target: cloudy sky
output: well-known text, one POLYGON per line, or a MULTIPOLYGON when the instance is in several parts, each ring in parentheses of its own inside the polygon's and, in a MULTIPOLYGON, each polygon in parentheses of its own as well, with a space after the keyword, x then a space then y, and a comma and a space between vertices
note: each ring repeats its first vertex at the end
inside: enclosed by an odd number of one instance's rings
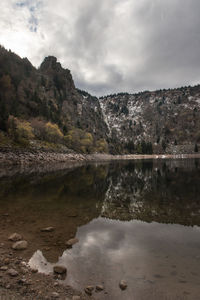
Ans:
POLYGON ((28 57, 34 66, 38 67, 46 55, 55 55, 63 66, 71 70, 76 86, 95 95, 103 95, 123 91, 131 92, 189 85, 193 85, 200 82, 200 0, 194 0, 69 0, 0 0, 0 7, 1 14, 0 21, 0 44, 23 57, 28 57))

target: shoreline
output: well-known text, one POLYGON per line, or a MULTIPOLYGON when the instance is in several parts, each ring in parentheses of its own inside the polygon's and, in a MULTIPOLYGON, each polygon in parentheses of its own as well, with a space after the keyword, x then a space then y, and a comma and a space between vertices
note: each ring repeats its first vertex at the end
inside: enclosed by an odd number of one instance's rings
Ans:
POLYGON ((200 153, 186 154, 154 154, 150 155, 132 154, 117 155, 107 154, 89 154, 71 153, 43 151, 28 150, 16 149, 11 150, 9 149, 0 149, 0 167, 10 166, 44 166, 48 164, 48 166, 52 166, 59 163, 63 164, 64 163, 70 164, 79 162, 89 162, 96 161, 98 162, 120 160, 135 160, 158 159, 179 159, 200 158, 200 153))

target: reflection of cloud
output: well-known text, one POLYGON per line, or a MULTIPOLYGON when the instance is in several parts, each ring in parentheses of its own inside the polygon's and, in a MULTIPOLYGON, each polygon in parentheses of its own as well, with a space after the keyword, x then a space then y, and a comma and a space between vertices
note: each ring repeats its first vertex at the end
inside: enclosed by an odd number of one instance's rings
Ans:
MULTIPOLYGON (((125 298, 119 298, 122 296, 116 286, 122 278, 128 280, 128 291, 129 295, 133 294, 137 288, 141 290, 148 287, 154 282, 154 286, 163 291, 168 292, 166 289, 170 286, 170 290, 178 291, 178 281, 174 281, 174 277, 169 275, 175 270, 170 268, 175 265, 178 279, 180 274, 186 279, 193 272, 200 272, 199 266, 193 258, 199 255, 200 242, 199 239, 199 227, 187 227, 179 225, 152 223, 147 223, 139 221, 135 221, 125 222, 98 218, 78 229, 77 235, 79 242, 70 249, 65 250, 56 264, 62 265, 66 267, 68 271, 66 283, 70 284, 79 289, 89 284, 95 284, 104 282, 106 288, 113 299, 129 299, 127 294, 123 294, 125 298), (157 280, 155 276, 162 279, 161 281, 157 280)), ((30 266, 38 268, 40 272, 52 272, 54 264, 48 263, 44 257, 41 251, 37 251, 30 260, 30 266)))

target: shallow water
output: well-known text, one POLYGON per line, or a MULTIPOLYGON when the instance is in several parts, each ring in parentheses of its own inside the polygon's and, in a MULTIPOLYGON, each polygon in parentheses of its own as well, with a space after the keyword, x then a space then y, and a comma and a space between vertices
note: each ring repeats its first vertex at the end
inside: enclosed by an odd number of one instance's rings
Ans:
POLYGON ((64 265, 68 268, 67 277, 62 282, 81 289, 88 285, 102 284, 105 288, 103 292, 95 293, 96 299, 199 299, 200 283, 200 160, 182 160, 119 162, 100 164, 95 164, 44 174, 20 174, 13 177, 2 177, 0 181, 0 213, 9 215, 5 220, 5 226, 1 229, 4 236, 16 231, 22 234, 29 242, 29 247, 24 254, 30 261, 30 265, 38 268, 40 272, 51 273, 55 264, 64 265), (70 249, 66 249, 65 242, 75 235, 80 241, 70 249), (127 281, 128 287, 125 291, 121 291, 118 285, 121 278, 127 281), (39 230, 48 226, 56 227, 53 233, 44 233, 39 230))

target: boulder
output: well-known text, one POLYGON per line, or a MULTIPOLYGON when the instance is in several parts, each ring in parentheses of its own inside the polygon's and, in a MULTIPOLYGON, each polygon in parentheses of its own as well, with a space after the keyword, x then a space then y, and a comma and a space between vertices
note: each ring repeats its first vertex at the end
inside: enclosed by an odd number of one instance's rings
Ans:
POLYGON ((15 250, 23 250, 27 248, 28 244, 28 242, 24 240, 22 241, 18 241, 12 245, 12 248, 15 250))

